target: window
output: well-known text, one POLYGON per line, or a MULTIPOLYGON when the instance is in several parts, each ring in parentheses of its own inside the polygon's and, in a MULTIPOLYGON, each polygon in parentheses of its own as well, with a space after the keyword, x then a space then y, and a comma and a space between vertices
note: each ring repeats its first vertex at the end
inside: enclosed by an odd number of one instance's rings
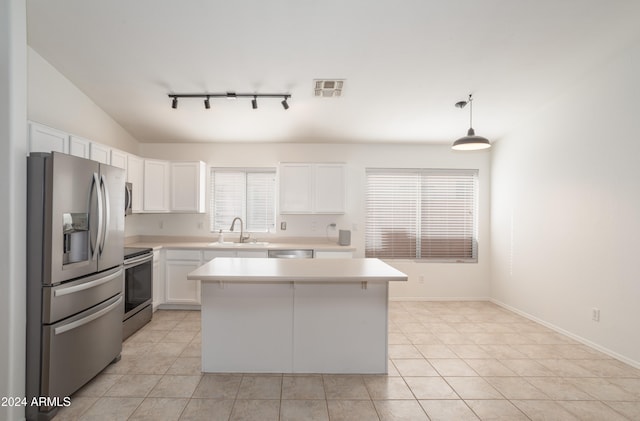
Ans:
POLYGON ((233 169, 211 168, 210 220, 210 228, 212 232, 227 231, 235 217, 241 217, 244 223, 245 231, 252 232, 269 232, 275 228, 275 179, 276 173, 275 169, 233 169))
POLYGON ((366 221, 365 248, 367 257, 395 259, 416 259, 477 261, 477 216, 478 170, 436 169, 367 169, 366 221))

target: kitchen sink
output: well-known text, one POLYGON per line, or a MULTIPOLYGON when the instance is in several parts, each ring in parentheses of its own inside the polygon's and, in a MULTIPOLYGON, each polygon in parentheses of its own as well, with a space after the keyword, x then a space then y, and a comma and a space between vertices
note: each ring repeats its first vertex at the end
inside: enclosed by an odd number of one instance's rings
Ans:
POLYGON ((223 242, 221 243, 217 242, 213 242, 208 244, 209 247, 248 247, 265 246, 269 244, 269 242, 262 242, 256 241, 258 242, 247 242, 243 243, 235 242, 223 242))

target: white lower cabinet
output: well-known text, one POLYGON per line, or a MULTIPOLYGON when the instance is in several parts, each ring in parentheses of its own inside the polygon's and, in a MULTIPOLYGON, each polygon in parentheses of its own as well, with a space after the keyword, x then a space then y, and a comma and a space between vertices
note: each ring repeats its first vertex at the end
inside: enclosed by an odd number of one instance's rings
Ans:
POLYGON ((164 278, 162 269, 164 265, 163 266, 162 252, 158 250, 153 252, 153 261, 152 274, 153 278, 152 295, 152 303, 154 312, 160 304, 164 303, 164 278))
POLYGON ((200 282, 195 280, 188 280, 186 275, 201 266, 202 262, 201 257, 202 254, 200 250, 177 250, 167 249, 165 257, 165 304, 193 305, 200 305, 200 282))
POLYGON ((353 252, 351 251, 325 251, 317 250, 315 251, 314 252, 314 258, 320 259, 327 258, 341 258, 348 259, 353 257, 353 252))
MULTIPOLYGON (((154 307, 160 304, 165 304, 173 306, 199 306, 201 302, 201 281, 187 279, 188 274, 205 263, 217 257, 237 257, 252 258, 267 257, 267 250, 213 250, 207 249, 201 250, 165 249, 164 272, 161 278, 163 282, 158 285, 157 291, 154 290, 154 307)), ((154 289, 156 276, 154 272, 154 289)))

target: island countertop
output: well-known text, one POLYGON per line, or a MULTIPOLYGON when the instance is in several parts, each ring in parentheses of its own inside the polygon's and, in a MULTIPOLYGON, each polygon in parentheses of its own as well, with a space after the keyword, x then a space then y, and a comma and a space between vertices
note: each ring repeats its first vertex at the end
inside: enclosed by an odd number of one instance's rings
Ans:
POLYGON ((199 280, 205 282, 329 282, 374 282, 407 281, 408 276, 378 259, 372 258, 332 259, 287 259, 265 258, 216 258, 188 274, 187 278, 191 280, 199 280))

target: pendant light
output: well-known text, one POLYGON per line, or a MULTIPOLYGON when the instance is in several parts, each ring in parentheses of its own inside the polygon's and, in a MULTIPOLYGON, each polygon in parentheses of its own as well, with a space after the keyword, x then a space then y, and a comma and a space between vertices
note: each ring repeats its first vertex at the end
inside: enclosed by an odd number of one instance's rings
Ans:
POLYGON ((470 107, 470 127, 466 136, 460 138, 455 141, 452 146, 452 149, 457 150, 477 150, 489 148, 491 147, 489 140, 481 136, 477 136, 472 126, 472 96, 470 93, 468 101, 461 101, 455 104, 457 108, 464 108, 468 103, 470 107))

